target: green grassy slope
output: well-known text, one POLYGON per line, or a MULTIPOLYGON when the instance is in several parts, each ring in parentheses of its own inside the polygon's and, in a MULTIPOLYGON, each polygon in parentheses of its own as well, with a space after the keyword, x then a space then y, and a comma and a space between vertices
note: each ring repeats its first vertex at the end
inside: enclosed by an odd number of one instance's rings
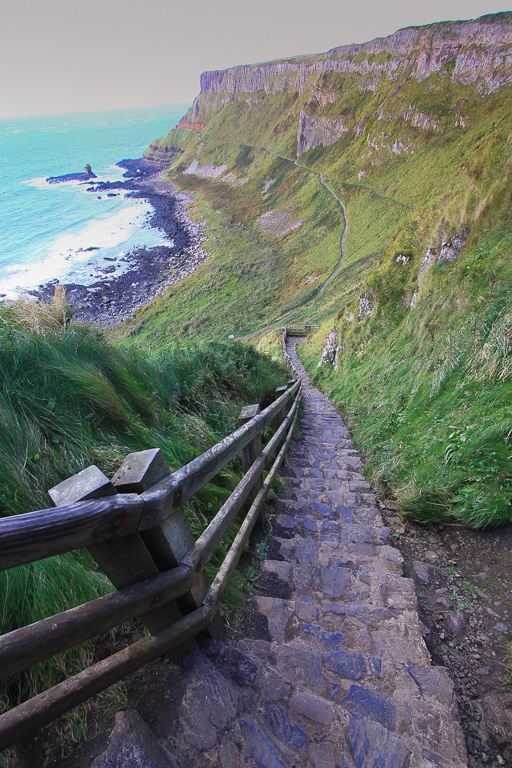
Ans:
MULTIPOLYGON (((87 325, 62 325, 55 321, 55 308, 20 302, 0 307, 0 518, 52 506, 46 490, 92 463, 111 477, 129 452, 160 447, 172 471, 180 467, 237 428, 240 407, 253 402, 270 403, 275 389, 287 379, 287 371, 247 346, 236 344, 168 344, 155 351, 132 349, 87 325)), ((112 591, 112 585, 96 567, 85 550, 0 572, 0 635, 112 591)), ((63 676, 88 666, 94 658, 94 645, 90 643, 38 665, 0 687, 0 711, 61 680, 63 676)), ((236 459, 188 504, 186 510, 194 534, 201 532, 242 476, 241 460, 236 459)))
MULTIPOLYGON (((255 91, 256 67, 238 69, 236 86, 220 81, 198 97, 187 119, 205 124, 200 131, 181 128, 160 140, 161 144, 181 147, 165 177, 193 193, 195 214, 204 218, 214 259, 139 314, 126 331, 137 339, 179 337, 223 338, 245 334, 278 320, 294 308, 293 319, 322 323, 322 331, 304 347, 304 357, 313 372, 328 330, 337 327, 342 351, 339 371, 318 371, 318 380, 353 420, 356 441, 369 457, 371 477, 399 497, 406 512, 428 519, 451 514, 475 526, 509 520, 509 374, 511 150, 512 132, 511 85, 506 84, 503 55, 510 47, 510 13, 480 20, 477 37, 467 34, 468 25, 438 25, 420 30, 424 46, 406 51, 394 41, 339 54, 345 71, 325 71, 326 56, 308 58, 301 76, 268 65, 264 86, 255 91), (319 171, 347 207, 349 223, 344 266, 319 299, 317 290, 338 262, 344 223, 340 206, 318 180, 319 171), (459 234, 468 242, 453 263, 433 264, 418 275, 429 248, 435 262, 444 242, 459 234), (424 76, 420 72, 429 35, 438 40, 430 54, 439 64, 424 76), (359 297, 369 297, 373 314, 359 321, 359 297), (503 43, 494 48, 484 40, 490 27, 503 43), (299 138, 311 146, 294 164, 299 138), (322 145, 321 136, 335 129, 340 137, 322 145), (222 166, 218 179, 204 175, 222 166)), ((274 331, 258 341, 262 349, 280 350, 274 331)))

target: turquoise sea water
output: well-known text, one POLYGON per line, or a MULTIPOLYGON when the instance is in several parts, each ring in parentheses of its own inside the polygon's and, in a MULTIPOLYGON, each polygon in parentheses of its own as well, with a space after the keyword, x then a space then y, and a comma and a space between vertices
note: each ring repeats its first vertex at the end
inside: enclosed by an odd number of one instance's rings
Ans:
POLYGON ((74 182, 50 185, 45 182, 46 177, 82 172, 88 162, 101 181, 121 179, 124 170, 116 167, 116 163, 125 158, 139 158, 152 140, 166 134, 186 112, 187 104, 175 106, 12 119, 0 121, 0 293, 10 299, 51 279, 86 284, 96 278, 93 269, 107 257, 119 259, 136 247, 160 245, 168 242, 163 232, 147 225, 153 208, 146 201, 126 198, 123 193, 113 198, 85 191, 91 184, 74 182), (99 249, 87 253, 86 248, 99 249))

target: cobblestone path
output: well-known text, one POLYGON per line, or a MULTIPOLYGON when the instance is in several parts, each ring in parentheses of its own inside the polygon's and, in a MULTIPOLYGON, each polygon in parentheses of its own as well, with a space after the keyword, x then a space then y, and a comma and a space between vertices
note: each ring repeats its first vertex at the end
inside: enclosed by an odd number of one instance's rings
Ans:
MULTIPOLYGON (((290 589, 284 598, 256 597, 259 611, 267 617, 272 642, 269 648, 269 666, 276 670, 275 691, 281 694, 283 726, 273 726, 286 734, 291 717, 300 731, 304 756, 296 765, 306 765, 308 758, 316 768, 377 767, 395 768, 466 765, 466 748, 459 724, 453 684, 445 668, 433 667, 421 633, 413 580, 402 577, 402 558, 398 550, 390 546, 373 491, 361 472, 362 464, 339 414, 328 399, 312 385, 294 349, 298 339, 289 339, 288 350, 294 365, 303 377, 304 411, 301 420, 302 437, 283 472, 289 478, 275 520, 274 559, 263 563, 263 574, 276 577, 290 589)), ((280 723, 279 715, 267 715, 268 723, 280 723)))
POLYGON ((433 666, 422 636, 413 581, 402 576, 402 556, 389 542, 373 491, 361 473, 362 460, 353 447, 341 418, 328 399, 312 385, 295 353, 296 338, 287 347, 294 364, 303 376, 305 407, 300 421, 302 434, 285 466, 286 488, 272 508, 277 511, 268 559, 262 563, 250 637, 208 642, 182 661, 180 682, 168 690, 154 729, 172 767, 251 768, 461 768, 467 765, 465 744, 459 722, 452 681, 444 668, 433 666))

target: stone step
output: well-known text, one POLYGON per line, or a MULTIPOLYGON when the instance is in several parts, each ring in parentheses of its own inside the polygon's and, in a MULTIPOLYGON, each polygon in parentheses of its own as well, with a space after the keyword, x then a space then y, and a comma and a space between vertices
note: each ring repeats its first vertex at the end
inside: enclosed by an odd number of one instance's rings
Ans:
MULTIPOLYGON (((147 754, 152 763, 140 762, 140 768, 319 768, 468 768, 465 747, 454 700, 453 684, 445 669, 433 666, 421 633, 414 582, 403 576, 403 557, 390 543, 372 488, 362 473, 362 461, 341 418, 328 399, 313 387, 302 370, 305 408, 301 418, 302 435, 283 469, 284 489, 273 505, 273 535, 269 538, 268 559, 261 563, 251 608, 242 624, 245 638, 236 630, 228 641, 205 641, 180 662, 185 682, 170 683, 166 700, 154 728, 162 753, 147 754)), ((297 370, 301 366, 292 344, 289 350, 297 370)), ((127 760, 126 766, 138 768, 139 762, 127 760)))
POLYGON ((93 760, 91 768, 179 768, 179 764, 161 746, 148 726, 135 710, 127 710, 116 713, 114 726, 109 738, 109 744, 105 751, 93 760))

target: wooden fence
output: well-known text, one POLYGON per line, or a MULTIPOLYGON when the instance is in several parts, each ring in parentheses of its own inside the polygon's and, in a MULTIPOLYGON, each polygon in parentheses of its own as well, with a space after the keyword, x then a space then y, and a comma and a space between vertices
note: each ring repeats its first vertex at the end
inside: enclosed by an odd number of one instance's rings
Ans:
POLYGON ((7 679, 13 674, 138 616, 151 634, 0 716, 0 750, 4 749, 32 730, 39 728, 164 653, 174 650, 198 633, 214 626, 220 601, 258 518, 262 524, 263 504, 288 447, 296 421, 301 394, 301 379, 294 379, 276 390, 275 401, 261 413, 258 405, 244 407, 236 431, 191 462, 171 475, 159 448, 129 455, 111 481, 96 467, 91 466, 52 489, 49 494, 57 507, 0 519, 0 571, 80 548, 86 547, 118 591, 0 637, 0 679, 7 679), (198 539, 194 540, 182 507, 186 502, 241 452, 244 477, 198 539), (211 585, 206 578, 205 567, 243 506, 245 511, 243 521, 211 585), (262 449, 262 430, 272 422, 277 430, 262 449), (262 473, 274 454, 275 458, 266 476, 262 473))
POLYGON ((306 336, 318 330, 322 326, 318 325, 298 324, 293 324, 285 327, 284 332, 284 339, 286 342, 286 337, 297 336, 306 336))

